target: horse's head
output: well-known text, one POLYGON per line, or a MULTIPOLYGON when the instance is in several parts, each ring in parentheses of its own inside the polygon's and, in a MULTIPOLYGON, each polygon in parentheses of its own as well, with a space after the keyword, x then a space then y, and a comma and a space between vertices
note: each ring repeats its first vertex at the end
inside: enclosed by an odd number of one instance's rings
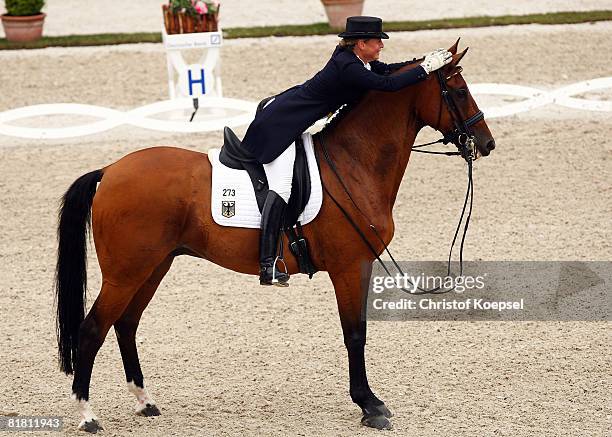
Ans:
POLYGON ((457 54, 458 40, 449 50, 453 55, 452 62, 436 72, 431 73, 425 86, 428 91, 421 94, 418 115, 423 123, 443 133, 445 137, 455 143, 458 147, 473 137, 474 145, 474 154, 476 158, 480 155, 487 156, 495 147, 495 141, 486 123, 461 74, 463 68, 458 65, 469 49, 457 54))

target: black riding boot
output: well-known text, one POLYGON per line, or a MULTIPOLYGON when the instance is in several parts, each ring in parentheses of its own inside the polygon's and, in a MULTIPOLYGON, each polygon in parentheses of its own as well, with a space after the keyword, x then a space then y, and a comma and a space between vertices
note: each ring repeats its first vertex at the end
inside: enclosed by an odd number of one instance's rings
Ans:
POLYGON ((287 205, 283 199, 275 192, 270 190, 267 195, 262 211, 261 231, 259 251, 260 269, 260 285, 267 285, 288 286, 289 275, 285 272, 279 271, 275 264, 284 211, 287 205))

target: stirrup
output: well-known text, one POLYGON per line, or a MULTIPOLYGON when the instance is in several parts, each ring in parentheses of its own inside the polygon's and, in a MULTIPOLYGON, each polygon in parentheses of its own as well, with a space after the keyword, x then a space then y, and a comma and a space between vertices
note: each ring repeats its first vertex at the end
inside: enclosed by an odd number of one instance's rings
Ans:
POLYGON ((281 287, 285 287, 289 286, 288 281, 290 278, 288 273, 283 259, 278 257, 277 257, 273 264, 264 264, 260 266, 260 285, 268 286, 273 285, 281 287), (276 260, 280 259, 285 267, 285 272, 279 270, 276 266, 276 260), (282 274, 286 279, 281 281, 277 276, 282 274), (269 269, 272 269, 271 273, 269 269))
POLYGON ((272 278, 271 283, 274 285, 283 287, 287 287, 289 286, 288 282, 289 278, 289 276, 286 264, 283 258, 280 255, 275 258, 272 268, 272 278), (276 276, 276 262, 281 260, 281 264, 282 262, 284 268, 284 272, 287 276, 287 281, 282 282, 277 279, 276 276))
MULTIPOLYGON (((287 275, 287 279, 283 281, 280 280, 276 277, 273 278, 269 276, 267 276, 267 269, 263 270, 260 274, 260 285, 267 286, 272 286, 272 285, 280 287, 287 287, 289 286, 288 281, 290 279, 287 275)), ((283 274, 285 273, 283 272, 279 272, 283 274)), ((272 267, 268 267, 268 270, 270 268, 272 267)), ((275 276, 274 273, 273 276, 275 276)))

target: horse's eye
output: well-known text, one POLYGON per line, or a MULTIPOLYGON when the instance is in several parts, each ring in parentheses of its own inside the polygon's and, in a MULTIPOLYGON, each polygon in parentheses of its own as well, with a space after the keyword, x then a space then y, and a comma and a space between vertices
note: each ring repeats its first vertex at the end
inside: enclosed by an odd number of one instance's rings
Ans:
POLYGON ((467 90, 465 89, 461 89, 457 90, 457 96, 460 98, 466 98, 467 96, 467 90))

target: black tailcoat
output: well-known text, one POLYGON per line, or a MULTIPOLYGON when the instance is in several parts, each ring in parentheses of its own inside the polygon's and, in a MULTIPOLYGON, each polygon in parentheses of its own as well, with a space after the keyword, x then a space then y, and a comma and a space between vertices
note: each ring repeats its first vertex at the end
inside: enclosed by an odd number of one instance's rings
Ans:
POLYGON ((302 133, 318 120, 335 111, 343 105, 357 100, 368 90, 395 91, 425 79, 428 75, 421 66, 399 74, 391 75, 389 74, 407 63, 387 64, 377 61, 370 62, 371 71, 367 69, 359 58, 351 51, 338 46, 323 69, 312 78, 302 84, 289 89, 280 94, 259 113, 250 125, 242 142, 243 147, 253 154, 260 163, 269 163, 275 159, 302 133))

